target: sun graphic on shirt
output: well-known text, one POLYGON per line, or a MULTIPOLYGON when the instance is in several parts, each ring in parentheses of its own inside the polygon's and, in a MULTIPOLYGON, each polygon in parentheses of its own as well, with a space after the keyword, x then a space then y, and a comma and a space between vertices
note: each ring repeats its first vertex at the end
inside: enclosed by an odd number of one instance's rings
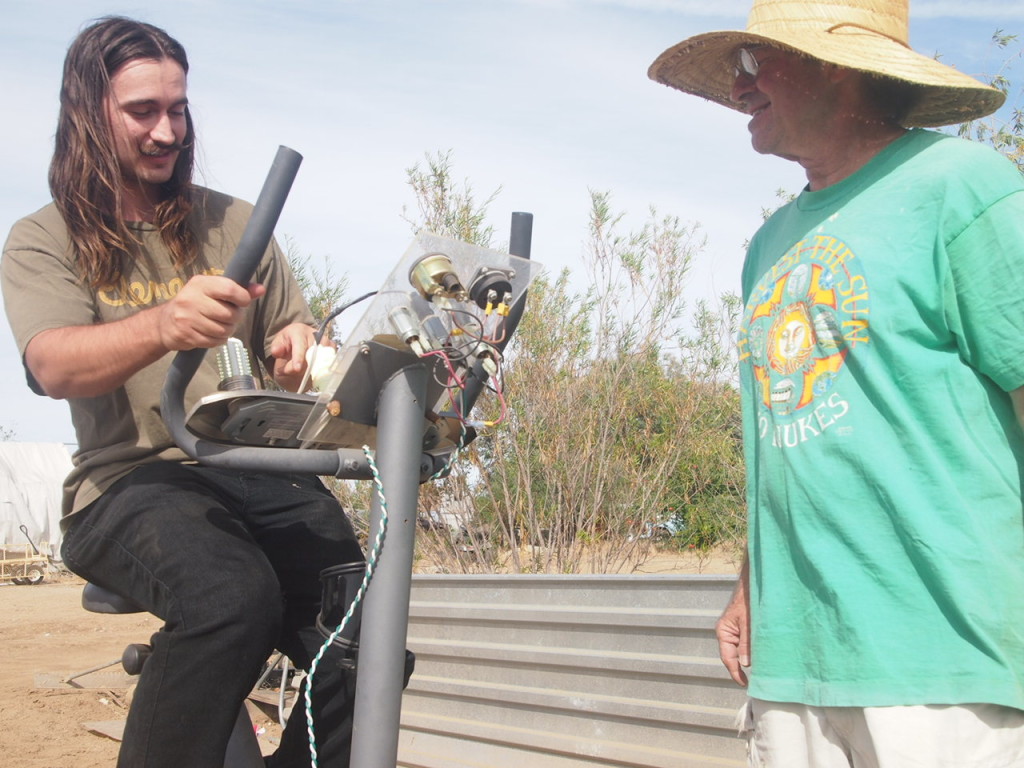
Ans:
POLYGON ((783 375, 789 375, 803 368, 814 352, 815 342, 815 329, 805 302, 797 302, 787 306, 779 312, 770 329, 768 336, 770 340, 767 351, 768 362, 772 369, 783 375))
POLYGON ((748 361, 759 387, 762 407, 773 414, 773 418, 793 418, 833 392, 839 383, 846 360, 854 345, 870 341, 861 329, 866 327, 867 280, 861 273, 852 269, 853 257, 838 266, 816 261, 823 252, 799 243, 773 266, 753 289, 745 311, 744 323, 738 340, 741 362, 748 361), (857 303, 842 300, 842 287, 854 285, 864 286, 864 298, 857 303))

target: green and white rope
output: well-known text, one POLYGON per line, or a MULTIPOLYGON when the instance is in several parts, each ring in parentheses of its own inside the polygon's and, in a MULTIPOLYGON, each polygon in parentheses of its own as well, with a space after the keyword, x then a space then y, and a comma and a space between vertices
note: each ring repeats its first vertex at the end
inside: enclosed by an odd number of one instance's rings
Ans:
POLYGON ((467 435, 465 423, 460 424, 460 436, 458 441, 448 459, 443 466, 427 480, 431 481, 439 479, 445 475, 451 468, 460 455, 465 446, 464 442, 467 435))
POLYGON ((334 641, 345 629, 352 617, 356 608, 361 602, 371 581, 382 550, 387 528, 388 520, 387 502, 379 471, 369 447, 364 445, 362 449, 365 455, 372 474, 381 508, 380 522, 373 546, 368 557, 364 576, 361 584, 347 612, 338 626, 327 639, 312 662, 306 678, 305 701, 305 709, 311 759, 311 768, 317 768, 318 763, 312 707, 312 685, 314 674, 321 660, 334 641))

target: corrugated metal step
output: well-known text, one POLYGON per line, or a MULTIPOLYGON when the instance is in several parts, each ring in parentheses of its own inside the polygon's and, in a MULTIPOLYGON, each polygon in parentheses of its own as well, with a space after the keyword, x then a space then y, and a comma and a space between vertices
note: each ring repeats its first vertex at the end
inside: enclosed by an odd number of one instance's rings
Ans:
POLYGON ((419 711, 404 712, 398 766, 405 768, 567 768, 586 766, 605 766, 617 768, 743 768, 747 763, 741 756, 744 751, 738 739, 733 739, 735 746, 731 755, 713 754, 715 747, 708 741, 691 740, 687 750, 665 749, 641 742, 626 742, 603 738, 583 738, 572 732, 556 732, 547 728, 538 729, 490 724, 483 726, 473 719, 461 719, 419 711))
POLYGON ((729 676, 720 662, 706 657, 640 653, 633 651, 609 651, 563 646, 543 646, 431 638, 410 634, 408 644, 416 653, 419 660, 452 658, 483 663, 512 663, 528 667, 544 666, 579 667, 589 670, 602 670, 640 674, 655 674, 728 680, 729 676))
POLYGON ((451 706, 446 710, 446 714, 469 703, 473 706, 498 707, 515 711, 525 721, 524 709, 532 713, 541 713, 543 718, 559 715, 594 721, 597 728, 604 727, 596 724, 601 719, 627 720, 636 723, 642 721, 663 725, 718 729, 732 732, 736 709, 672 702, 531 686, 490 683, 481 683, 471 680, 418 676, 416 689, 409 689, 409 707, 422 695, 448 699, 451 706))

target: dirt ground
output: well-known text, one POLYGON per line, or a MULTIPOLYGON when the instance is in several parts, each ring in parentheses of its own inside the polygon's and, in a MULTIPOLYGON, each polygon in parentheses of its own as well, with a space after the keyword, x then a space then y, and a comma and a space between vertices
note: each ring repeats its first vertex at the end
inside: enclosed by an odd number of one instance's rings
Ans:
MULTIPOLYGON (((86 612, 80 605, 83 582, 76 577, 51 575, 40 586, 0 585, 0 758, 3 764, 20 768, 109 768, 115 764, 119 742, 83 725, 125 720, 129 682, 118 665, 75 680, 82 688, 61 682, 67 678, 119 658, 127 643, 146 642, 160 623, 150 615, 103 615, 86 612)), ((661 555, 646 563, 644 573, 734 573, 736 568, 735 558, 727 555, 698 559, 692 556, 661 555)), ((253 710, 256 726, 265 732, 259 737, 265 753, 273 750, 280 731, 269 708, 265 711, 253 710)))

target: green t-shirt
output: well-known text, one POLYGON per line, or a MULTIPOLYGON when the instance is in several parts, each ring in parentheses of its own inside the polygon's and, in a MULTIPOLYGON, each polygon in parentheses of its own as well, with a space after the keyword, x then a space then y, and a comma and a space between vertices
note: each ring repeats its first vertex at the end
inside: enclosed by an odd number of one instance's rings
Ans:
MULTIPOLYGON (((221 274, 236 249, 252 210, 249 204, 209 190, 201 190, 194 215, 202 248, 199 260, 183 273, 177 270, 155 227, 145 224, 132 225, 141 242, 141 254, 119 284, 94 291, 83 281, 73 261, 68 233, 60 214, 52 203, 15 224, 4 247, 0 270, 6 312, 22 357, 30 340, 43 330, 116 321, 172 298, 193 274, 221 274)), ((169 354, 130 378, 122 387, 99 397, 68 399, 79 446, 73 458, 75 467, 65 482, 64 512, 66 516, 87 506, 120 477, 139 464, 160 460, 186 461, 186 455, 174 444, 159 414, 160 394, 173 354, 169 354)), ((292 322, 312 323, 312 317, 287 264, 275 243, 271 243, 252 280, 266 285, 267 293, 251 306, 234 334, 261 363, 270 358, 270 345, 276 333, 292 322)), ((216 392, 220 378, 213 355, 208 353, 186 392, 186 409, 201 397, 216 392)), ((42 394, 27 369, 28 384, 38 393, 42 394)))
POLYGON ((753 238, 743 275, 745 311, 739 342, 749 488, 753 663, 750 690, 753 697, 823 706, 873 706, 986 702, 1024 708, 1024 516, 1021 498, 1024 439, 1006 392, 1024 386, 1024 180, 1014 167, 989 148, 932 132, 914 130, 892 144, 851 177, 817 192, 806 191, 772 217, 753 238))

